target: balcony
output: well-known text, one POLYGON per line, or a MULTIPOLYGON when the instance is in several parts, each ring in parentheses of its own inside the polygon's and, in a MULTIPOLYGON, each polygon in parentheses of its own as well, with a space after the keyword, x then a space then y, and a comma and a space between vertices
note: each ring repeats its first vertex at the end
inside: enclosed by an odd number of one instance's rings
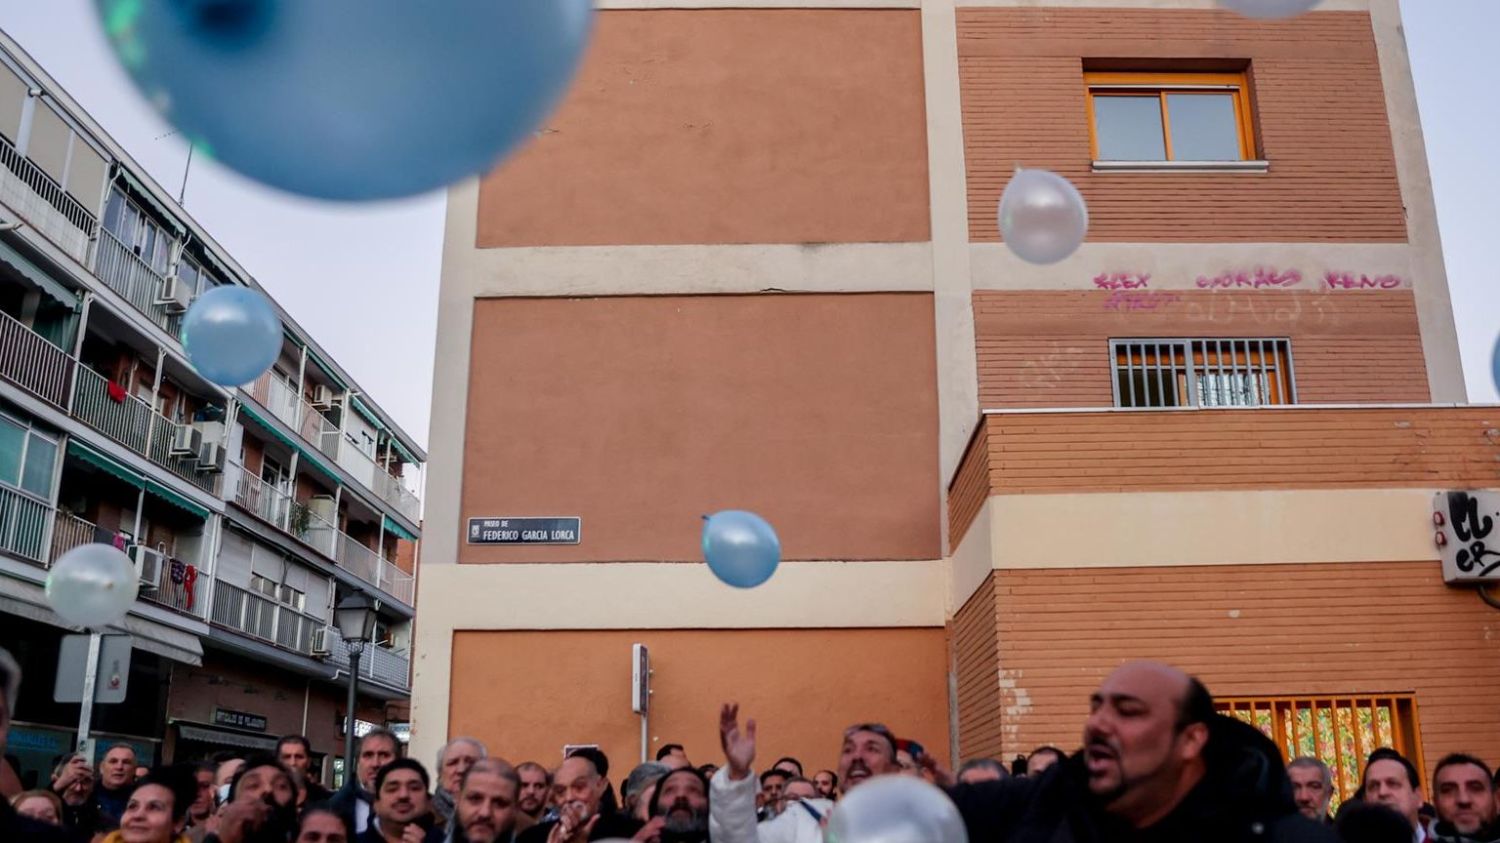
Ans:
POLYGON ((132 306, 174 337, 178 336, 181 319, 180 315, 168 313, 164 306, 157 303, 166 281, 157 271, 107 229, 99 228, 97 239, 95 273, 105 284, 128 301, 132 306))
POLYGON ((155 411, 143 400, 119 391, 111 395, 108 380, 88 367, 76 366, 77 381, 73 402, 72 415, 112 439, 205 491, 216 492, 219 474, 198 470, 197 460, 171 454, 172 437, 178 425, 155 411))
POLYGON ((232 463, 232 473, 237 476, 233 500, 237 505, 285 533, 297 539, 334 563, 369 584, 388 593, 410 607, 414 601, 414 578, 312 511, 307 505, 292 500, 290 496, 251 474, 240 465, 232 463))
POLYGON ((8 140, 0 137, 0 201, 20 215, 25 221, 80 263, 86 262, 90 240, 97 229, 97 221, 92 212, 85 208, 33 162, 18 153, 8 140))
MULTIPOLYGON (((208 580, 194 564, 168 557, 164 559, 153 581, 140 583, 139 598, 201 619, 206 612, 202 597, 208 580), (189 568, 194 572, 190 577, 189 568)), ((54 526, 49 558, 52 563, 64 553, 84 544, 102 542, 114 534, 88 521, 58 510, 55 514, 54 526)))
MULTIPOLYGON (((409 657, 405 652, 380 646, 367 646, 363 650, 359 671, 362 678, 376 680, 388 686, 404 689, 409 687, 410 664, 409 657)), ((328 662, 346 670, 349 666, 348 650, 336 628, 329 627, 327 635, 328 662)))
POLYGON ((416 495, 406 489, 402 482, 380 466, 373 457, 367 454, 346 436, 339 435, 338 439, 340 446, 336 459, 340 466, 385 502, 404 515, 414 523, 418 522, 420 514, 420 502, 416 495))
POLYGON ((8 314, 0 313, 0 375, 40 399, 60 408, 66 408, 69 376, 73 365, 71 356, 8 314))
POLYGON ((215 583, 212 612, 209 620, 214 624, 306 656, 312 656, 313 631, 326 625, 324 621, 259 594, 219 580, 215 583))

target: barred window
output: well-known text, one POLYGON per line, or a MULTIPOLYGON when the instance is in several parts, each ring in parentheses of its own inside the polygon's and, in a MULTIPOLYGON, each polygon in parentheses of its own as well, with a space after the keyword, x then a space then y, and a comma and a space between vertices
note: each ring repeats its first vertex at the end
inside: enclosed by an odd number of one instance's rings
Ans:
POLYGON ((1290 344, 1287 339, 1265 338, 1259 339, 1112 339, 1114 406, 1130 408, 1170 407, 1247 407, 1296 403, 1290 344))

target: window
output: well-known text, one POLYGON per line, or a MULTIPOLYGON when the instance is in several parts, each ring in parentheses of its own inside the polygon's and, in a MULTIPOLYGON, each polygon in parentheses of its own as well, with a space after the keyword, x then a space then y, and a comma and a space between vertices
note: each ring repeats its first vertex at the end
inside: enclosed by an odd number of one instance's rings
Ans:
POLYGON ((1421 750, 1415 700, 1412 695, 1383 694, 1309 698, 1256 697, 1216 700, 1216 707, 1220 712, 1255 726, 1275 742, 1286 760, 1306 756, 1318 758, 1328 765, 1334 780, 1333 809, 1358 789, 1365 762, 1372 751, 1380 747, 1392 747, 1412 761, 1420 773, 1426 769, 1421 750))
POLYGON ((106 206, 103 224, 123 245, 130 249, 159 274, 166 275, 174 242, 168 232, 128 200, 119 189, 115 188, 111 192, 106 206))
POLYGON ((27 424, 0 414, 0 483, 23 490, 44 500, 50 499, 58 449, 57 440, 30 428, 27 424))
POLYGON ((1245 74, 1183 73, 1086 73, 1094 161, 1138 162, 1215 162, 1250 161, 1256 157, 1247 80, 1245 74))
POLYGON ((1173 407, 1244 407, 1296 403, 1289 341, 1285 339, 1123 339, 1111 341, 1114 375, 1115 406, 1130 408, 1173 407))

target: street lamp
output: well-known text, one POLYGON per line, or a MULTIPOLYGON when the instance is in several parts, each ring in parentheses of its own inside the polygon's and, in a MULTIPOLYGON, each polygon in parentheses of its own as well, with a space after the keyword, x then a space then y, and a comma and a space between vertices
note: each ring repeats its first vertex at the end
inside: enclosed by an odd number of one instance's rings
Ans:
POLYGON ((368 597, 360 593, 355 593, 341 600, 334 609, 334 620, 349 653, 349 679, 345 729, 345 771, 346 785, 355 781, 355 710, 360 659, 364 646, 373 636, 377 616, 373 604, 368 597))

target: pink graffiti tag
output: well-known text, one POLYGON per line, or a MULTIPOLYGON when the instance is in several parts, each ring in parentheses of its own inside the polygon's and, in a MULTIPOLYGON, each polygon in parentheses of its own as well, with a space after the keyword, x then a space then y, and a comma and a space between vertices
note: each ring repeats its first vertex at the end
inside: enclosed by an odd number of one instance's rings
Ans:
POLYGON ((1154 311, 1168 304, 1176 303, 1181 300, 1180 295, 1174 292, 1152 291, 1114 291, 1105 303, 1104 309, 1112 311, 1154 311))
POLYGON ((1408 286, 1405 280, 1395 275, 1384 275, 1373 277, 1361 274, 1357 279, 1352 273, 1342 272, 1327 272, 1324 278, 1324 284, 1329 290, 1377 289, 1382 290, 1400 289, 1408 286))
POLYGON ((1296 269, 1283 272, 1258 267, 1252 271, 1226 271, 1215 277, 1200 276, 1195 283, 1197 287, 1203 289, 1240 289, 1285 288, 1295 286, 1302 282, 1304 276, 1296 269))
POLYGON ((1093 282, 1096 288, 1103 290, 1122 290, 1143 289, 1147 287, 1151 278, 1151 274, 1145 273, 1113 272, 1115 273, 1102 273, 1094 278, 1093 282))

